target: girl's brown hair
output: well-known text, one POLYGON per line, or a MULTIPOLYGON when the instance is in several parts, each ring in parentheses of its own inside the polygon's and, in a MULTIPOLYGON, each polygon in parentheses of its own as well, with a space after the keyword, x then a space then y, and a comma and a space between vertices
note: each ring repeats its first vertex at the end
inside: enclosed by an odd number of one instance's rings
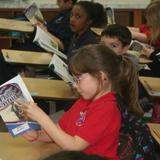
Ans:
POLYGON ((102 71, 107 75, 112 85, 112 90, 118 93, 122 96, 124 102, 127 107, 127 110, 139 115, 141 115, 143 112, 140 107, 138 101, 138 78, 136 69, 131 60, 126 57, 122 57, 121 55, 116 55, 112 50, 105 46, 100 44, 96 44, 94 45, 88 45, 81 48, 75 51, 75 55, 71 57, 70 61, 69 62, 69 68, 72 74, 76 75, 79 74, 85 73, 89 73, 94 76, 98 75, 99 72, 102 71))
POLYGON ((151 30, 151 42, 154 44, 160 37, 160 0, 155 0, 153 1, 147 6, 146 11, 146 17, 147 23, 149 26, 151 30))

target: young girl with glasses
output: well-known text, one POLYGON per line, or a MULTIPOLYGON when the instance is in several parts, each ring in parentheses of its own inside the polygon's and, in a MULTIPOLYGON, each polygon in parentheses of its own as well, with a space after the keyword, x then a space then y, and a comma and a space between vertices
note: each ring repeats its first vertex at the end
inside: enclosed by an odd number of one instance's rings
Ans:
POLYGON ((137 106, 137 73, 132 62, 128 58, 117 55, 110 49, 103 45, 98 44, 96 45, 89 45, 76 50, 69 63, 69 68, 74 77, 75 81, 74 86, 81 96, 71 108, 63 115, 58 124, 55 124, 35 103, 31 102, 28 103, 18 102, 25 115, 39 123, 43 129, 40 131, 31 131, 24 134, 25 138, 31 141, 38 140, 40 141, 53 142, 59 145, 64 150, 69 150, 82 151, 88 154, 96 154, 103 157, 110 158, 114 160, 119 160, 117 151, 119 140, 119 132, 121 125, 121 117, 116 98, 116 93, 119 93, 127 106, 129 111, 139 113, 137 106))

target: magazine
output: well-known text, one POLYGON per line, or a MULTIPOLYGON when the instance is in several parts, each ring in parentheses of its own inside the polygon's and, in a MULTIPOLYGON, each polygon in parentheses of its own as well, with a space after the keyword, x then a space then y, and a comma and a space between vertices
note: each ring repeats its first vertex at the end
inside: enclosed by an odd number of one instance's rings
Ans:
POLYGON ((71 84, 75 83, 74 82, 72 75, 69 73, 68 69, 68 65, 59 57, 55 54, 54 54, 49 65, 49 68, 54 72, 61 78, 66 82, 71 84))
POLYGON ((31 24, 35 25, 39 22, 44 23, 45 25, 45 21, 43 16, 40 10, 35 2, 33 2, 29 7, 25 9, 24 13, 26 17, 31 23, 31 24))
POLYGON ((67 59, 67 56, 60 51, 58 49, 58 45, 56 41, 55 43, 55 40, 45 31, 40 27, 38 25, 36 28, 36 32, 33 42, 35 43, 47 51, 58 55, 59 56, 65 59, 67 59))
POLYGON ((22 79, 19 74, 18 76, 17 76, 0 86, 0 115, 2 118, 10 134, 14 137, 24 133, 30 130, 35 129, 40 129, 40 127, 38 123, 30 120, 25 117, 22 111, 15 106, 17 105, 16 100, 25 101, 33 101, 33 100, 22 79))
POLYGON ((115 17, 113 8, 109 7, 106 7, 107 23, 110 24, 108 25, 115 24, 115 17))

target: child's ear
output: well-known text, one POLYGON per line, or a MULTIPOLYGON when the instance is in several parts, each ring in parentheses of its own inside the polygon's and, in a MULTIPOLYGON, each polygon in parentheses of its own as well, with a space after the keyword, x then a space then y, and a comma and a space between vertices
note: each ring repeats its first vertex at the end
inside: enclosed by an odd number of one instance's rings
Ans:
POLYGON ((108 82, 108 76, 106 75, 107 74, 102 71, 100 71, 101 78, 104 82, 105 81, 107 80, 108 82))

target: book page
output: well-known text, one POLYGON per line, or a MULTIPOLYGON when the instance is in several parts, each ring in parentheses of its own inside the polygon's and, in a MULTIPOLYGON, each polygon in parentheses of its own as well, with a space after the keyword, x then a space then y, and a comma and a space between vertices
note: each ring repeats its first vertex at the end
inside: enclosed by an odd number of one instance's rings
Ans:
POLYGON ((58 55, 59 56, 65 59, 67 59, 67 56, 60 51, 58 50, 58 46, 57 42, 55 42, 53 38, 50 38, 52 37, 48 35, 46 31, 45 31, 41 28, 38 26, 37 27, 36 34, 34 40, 32 41, 47 51, 58 55))
POLYGON ((49 66, 56 74, 62 78, 65 82, 73 84, 74 83, 72 75, 69 73, 68 69, 68 65, 60 58, 55 54, 54 54, 50 63, 49 66))
POLYGON ((0 114, 8 129, 9 133, 13 136, 17 136, 24 133, 25 132, 32 129, 38 129, 39 127, 39 125, 35 122, 31 121, 24 116, 22 110, 18 109, 16 106, 16 100, 27 101, 33 101, 33 100, 24 83, 20 76, 19 75, 17 76, 0 86, 0 114))
POLYGON ((31 24, 36 25, 38 22, 39 20, 41 23, 45 23, 44 18, 40 10, 35 2, 33 2, 29 7, 25 9, 24 13, 26 17, 31 23, 31 24))

